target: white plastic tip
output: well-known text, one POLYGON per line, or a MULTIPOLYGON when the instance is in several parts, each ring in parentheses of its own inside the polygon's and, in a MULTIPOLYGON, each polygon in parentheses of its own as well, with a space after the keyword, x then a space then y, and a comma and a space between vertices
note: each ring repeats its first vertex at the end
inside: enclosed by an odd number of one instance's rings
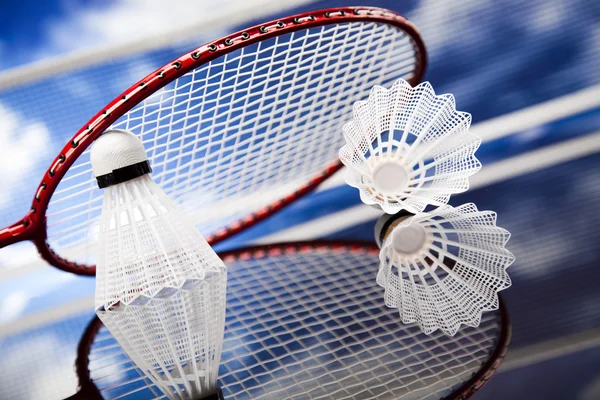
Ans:
POLYGON ((400 254, 406 256, 414 255, 420 252, 420 251, 424 246, 426 241, 427 235, 424 227, 416 223, 414 223, 407 226, 399 226, 393 231, 392 242, 392 246, 395 251, 400 254))
POLYGON ((101 135, 92 145, 90 156, 93 171, 96 177, 109 174, 115 170, 142 162, 148 160, 143 144, 139 138, 134 134, 128 131, 122 130, 110 130, 101 135))
POLYGON ((403 165, 398 162, 389 160, 391 161, 385 161, 378 163, 373 172, 373 181, 376 189, 385 194, 397 194, 403 192, 407 186, 409 179, 408 175, 403 165))

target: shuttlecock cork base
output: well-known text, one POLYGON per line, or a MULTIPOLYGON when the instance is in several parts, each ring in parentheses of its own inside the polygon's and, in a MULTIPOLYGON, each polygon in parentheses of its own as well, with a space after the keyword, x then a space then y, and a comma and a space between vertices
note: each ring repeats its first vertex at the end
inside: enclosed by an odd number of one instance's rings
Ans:
POLYGON ((429 334, 439 329, 450 335, 454 335, 461 325, 478 326, 483 311, 498 309, 498 291, 508 288, 511 282, 506 270, 514 260, 514 256, 504 247, 510 236, 508 231, 496 226, 496 214, 490 211, 478 211, 474 204, 466 204, 456 208, 443 206, 430 213, 412 214, 404 211, 396 215, 384 215, 376 224, 375 237, 380 249, 380 265, 376 283, 385 288, 384 297, 387 306, 397 308, 404 323, 417 323, 425 333, 429 334))
POLYGON ((113 130, 106 133, 97 140, 92 148, 91 159, 94 174, 96 177, 99 187, 102 188, 125 182, 152 172, 151 167, 146 155, 143 145, 135 135, 130 132, 122 130, 113 130))
POLYGON ((92 167, 100 186, 104 186, 104 196, 99 235, 96 281, 96 313, 136 364, 168 398, 199 399, 217 393, 216 383, 223 340, 225 315, 226 267, 201 235, 149 175, 150 168, 143 144, 133 133, 114 129, 105 133, 96 140, 91 151, 92 167))

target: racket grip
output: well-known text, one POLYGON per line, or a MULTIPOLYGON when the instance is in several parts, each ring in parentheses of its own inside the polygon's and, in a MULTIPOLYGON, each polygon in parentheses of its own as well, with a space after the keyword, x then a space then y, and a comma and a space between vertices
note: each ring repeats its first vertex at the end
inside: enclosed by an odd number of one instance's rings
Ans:
POLYGON ((25 240, 29 239, 28 233, 30 224, 27 220, 22 220, 20 221, 0 230, 0 248, 25 240))

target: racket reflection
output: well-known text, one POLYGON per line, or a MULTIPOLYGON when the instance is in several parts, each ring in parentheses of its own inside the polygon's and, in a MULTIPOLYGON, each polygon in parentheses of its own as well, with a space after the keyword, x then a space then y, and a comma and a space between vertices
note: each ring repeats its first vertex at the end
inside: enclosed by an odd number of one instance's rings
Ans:
MULTIPOLYGON (((468 398, 492 376, 505 354, 510 331, 504 309, 485 313, 479 327, 465 327, 452 338, 438 331, 427 336, 415 325, 403 325, 396 310, 384 306, 381 287, 373 284, 379 262, 377 246, 369 244, 344 242, 308 242, 300 244, 285 244, 245 249, 220 255, 229 269, 226 327, 219 381, 225 399, 415 399, 468 398)), ((89 326, 80 344, 77 366, 81 388, 79 396, 106 398, 166 398, 131 361, 108 331, 96 318, 89 326)))

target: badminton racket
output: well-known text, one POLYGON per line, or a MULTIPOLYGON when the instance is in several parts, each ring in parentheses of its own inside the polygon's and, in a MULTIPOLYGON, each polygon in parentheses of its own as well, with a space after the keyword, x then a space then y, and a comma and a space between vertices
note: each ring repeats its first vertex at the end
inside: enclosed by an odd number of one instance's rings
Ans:
MULTIPOLYGON (((291 244, 276 244, 248 248, 220 254, 229 271, 225 336, 218 382, 224 399, 464 399, 469 398, 491 378, 505 355, 510 336, 510 328, 506 312, 501 302, 499 310, 485 313, 479 327, 462 327, 453 338, 439 331, 426 336, 416 324, 402 324, 396 310, 386 307, 383 301, 383 289, 367 282, 374 282, 379 262, 379 248, 373 244, 357 242, 314 241, 291 244)), ((81 391, 70 399, 131 398, 164 398, 123 351, 107 329, 95 318, 88 326, 79 345, 76 366, 81 391)))
POLYGON ((343 143, 340 127, 350 117, 354 100, 366 97, 374 85, 387 85, 401 77, 416 85, 423 76, 426 65, 425 47, 415 26, 394 12, 372 7, 343 7, 294 15, 252 27, 199 47, 151 73, 112 101, 77 132, 50 165, 36 190, 30 211, 20 221, 0 230, 0 248, 24 240, 33 241, 43 259, 57 268, 82 275, 95 275, 94 247, 97 237, 102 198, 91 169, 88 146, 107 129, 127 129, 142 139, 154 171, 153 178, 190 217, 210 243, 214 244, 266 218, 309 192, 341 167, 337 154, 343 143))

